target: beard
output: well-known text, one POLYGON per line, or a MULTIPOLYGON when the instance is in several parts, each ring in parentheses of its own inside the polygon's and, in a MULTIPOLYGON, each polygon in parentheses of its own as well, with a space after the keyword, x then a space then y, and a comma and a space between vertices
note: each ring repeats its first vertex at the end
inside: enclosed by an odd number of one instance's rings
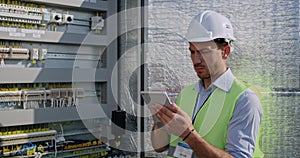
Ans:
POLYGON ((210 79, 211 76, 209 70, 208 70, 206 65, 199 63, 195 64, 194 65, 194 69, 197 74, 198 77, 202 79, 210 79))

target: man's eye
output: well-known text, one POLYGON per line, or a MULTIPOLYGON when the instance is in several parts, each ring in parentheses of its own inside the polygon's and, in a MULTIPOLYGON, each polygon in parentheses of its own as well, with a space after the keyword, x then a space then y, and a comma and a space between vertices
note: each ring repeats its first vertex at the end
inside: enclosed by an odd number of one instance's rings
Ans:
POLYGON ((200 53, 203 54, 207 54, 211 52, 212 51, 206 50, 201 50, 200 53))

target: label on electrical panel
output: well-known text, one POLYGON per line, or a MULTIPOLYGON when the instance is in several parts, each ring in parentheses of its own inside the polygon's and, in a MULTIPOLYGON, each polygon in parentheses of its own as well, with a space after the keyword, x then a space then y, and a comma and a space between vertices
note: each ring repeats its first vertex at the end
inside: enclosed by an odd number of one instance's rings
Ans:
POLYGON ((32 34, 33 38, 41 38, 41 34, 34 34, 36 33, 32 34))
POLYGON ((7 32, 7 27, 0 27, 0 31, 7 32))
POLYGON ((21 29, 21 32, 24 33, 30 33, 43 34, 46 32, 42 30, 37 30, 25 29, 21 29))
POLYGON ((33 30, 25 29, 21 29, 21 32, 24 33, 32 33, 33 30))
POLYGON ((24 33, 10 32, 9 31, 9 36, 14 37, 24 37, 27 35, 24 33))
POLYGON ((45 31, 43 30, 37 30, 36 29, 37 33, 41 34, 45 34, 45 31))
POLYGON ((15 28, 8 28, 7 31, 10 32, 17 32, 17 29, 15 28))

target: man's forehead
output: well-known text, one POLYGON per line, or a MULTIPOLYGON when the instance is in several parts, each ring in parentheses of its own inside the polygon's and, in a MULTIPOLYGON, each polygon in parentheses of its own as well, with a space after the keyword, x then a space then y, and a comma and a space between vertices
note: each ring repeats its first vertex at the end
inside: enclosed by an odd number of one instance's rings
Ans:
POLYGON ((190 48, 194 48, 198 49, 205 48, 216 48, 217 46, 215 42, 213 41, 210 41, 206 42, 189 42, 190 48))

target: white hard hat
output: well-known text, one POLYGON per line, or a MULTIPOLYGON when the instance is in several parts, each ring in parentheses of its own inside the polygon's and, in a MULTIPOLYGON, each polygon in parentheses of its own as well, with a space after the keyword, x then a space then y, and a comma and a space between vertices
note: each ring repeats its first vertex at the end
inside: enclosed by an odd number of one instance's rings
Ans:
POLYGON ((228 42, 236 40, 236 39, 233 35, 233 29, 231 23, 228 18, 216 12, 208 10, 194 17, 189 26, 186 38, 189 42, 204 42, 209 41, 220 38, 223 38, 228 42))

